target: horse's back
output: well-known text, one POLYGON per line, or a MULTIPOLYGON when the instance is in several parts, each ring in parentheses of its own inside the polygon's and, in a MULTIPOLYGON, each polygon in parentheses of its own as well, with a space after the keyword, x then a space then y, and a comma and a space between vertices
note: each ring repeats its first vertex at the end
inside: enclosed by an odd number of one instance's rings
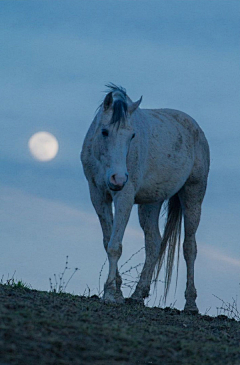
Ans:
MULTIPOLYGON (((144 165, 140 168, 144 169, 143 178, 138 196, 140 201, 140 195, 144 197, 144 201, 153 200, 152 192, 159 192, 156 195, 157 199, 162 198, 167 199, 178 191, 188 179, 193 172, 202 170, 202 176, 198 178, 204 179, 208 172, 209 166, 209 150, 207 141, 203 132, 196 121, 186 113, 171 109, 141 109, 144 132, 140 130, 142 137, 142 145, 148 138, 147 149, 147 155, 144 165)), ((144 148, 147 148, 145 143, 144 148)))
POLYGON ((195 162, 195 164, 200 162, 205 167, 206 173, 208 173, 210 162, 210 154, 208 142, 205 135, 203 131, 197 122, 188 114, 178 110, 170 109, 159 109, 160 115, 167 115, 169 116, 178 123, 187 131, 193 136, 194 140, 195 162))
POLYGON ((169 125, 178 125, 182 127, 189 132, 193 134, 197 132, 195 130, 202 131, 200 127, 196 121, 189 115, 188 114, 178 110, 165 108, 161 108, 163 109, 143 109, 144 113, 146 113, 153 120, 155 119, 156 123, 166 123, 169 125))
POLYGON ((177 133, 185 135, 192 140, 193 147, 196 153, 200 153, 206 156, 207 159, 209 159, 209 146, 207 140, 203 131, 197 122, 188 114, 178 110, 172 109, 164 108, 162 109, 143 109, 145 115, 149 116, 149 123, 157 128, 162 129, 164 125, 167 131, 168 129, 171 134, 177 133))

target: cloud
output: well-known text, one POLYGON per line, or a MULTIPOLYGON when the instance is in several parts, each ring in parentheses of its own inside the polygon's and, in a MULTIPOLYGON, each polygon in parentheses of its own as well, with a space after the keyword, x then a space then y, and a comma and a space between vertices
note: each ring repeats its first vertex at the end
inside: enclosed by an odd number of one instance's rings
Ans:
MULTIPOLYGON (((213 247, 208 246, 210 245, 205 245, 201 243, 199 243, 198 247, 199 253, 209 260, 217 261, 220 266, 222 264, 220 263, 225 263, 228 267, 229 270, 234 269, 232 270, 236 270, 236 267, 240 272, 240 259, 234 258, 228 255, 227 255, 213 247)), ((214 264, 213 262, 213 266, 214 268, 214 264)))

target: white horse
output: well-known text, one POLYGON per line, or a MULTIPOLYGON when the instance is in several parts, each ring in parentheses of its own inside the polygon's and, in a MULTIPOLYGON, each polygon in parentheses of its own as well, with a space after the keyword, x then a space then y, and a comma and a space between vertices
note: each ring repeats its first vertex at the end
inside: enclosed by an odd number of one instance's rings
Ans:
POLYGON ((194 264, 197 252, 195 236, 199 224, 201 212, 201 206, 205 193, 209 168, 209 147, 204 134, 194 119, 182 112, 170 109, 139 109, 141 101, 133 102, 127 95, 125 90, 110 83, 108 92, 95 117, 84 140, 81 156, 84 172, 89 184, 90 194, 93 205, 99 218, 103 233, 103 243, 108 256, 109 264, 109 273, 104 288, 104 300, 110 302, 123 302, 124 298, 121 291, 121 279, 117 265, 122 252, 122 241, 125 229, 134 203, 138 205, 139 220, 145 236, 145 249, 146 257, 139 281, 134 292, 131 297, 135 302, 142 302, 149 294, 153 273, 156 268, 156 279, 166 255, 165 289, 164 293, 165 299, 170 285, 176 246, 179 252, 182 214, 184 218, 185 235, 183 247, 187 268, 187 282, 185 294, 186 303, 184 310, 197 313, 196 299, 197 295, 194 283, 194 264), (168 199, 168 208, 166 225, 161 239, 158 222, 162 203, 168 199), (113 217, 112 206, 113 201, 115 212, 113 217))

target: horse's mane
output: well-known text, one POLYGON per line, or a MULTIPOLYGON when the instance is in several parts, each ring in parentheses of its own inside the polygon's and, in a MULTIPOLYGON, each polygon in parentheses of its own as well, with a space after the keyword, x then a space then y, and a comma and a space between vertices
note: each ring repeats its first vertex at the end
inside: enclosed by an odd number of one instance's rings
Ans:
POLYGON ((126 89, 121 86, 118 86, 112 83, 108 83, 110 84, 104 85, 107 87, 107 91, 106 91, 107 93, 111 92, 113 93, 117 92, 121 95, 122 93, 122 97, 124 101, 125 100, 127 95, 126 90, 126 89))
POLYGON ((125 122, 127 111, 127 102, 126 98, 127 96, 125 88, 116 85, 112 83, 106 85, 107 89, 108 88, 107 92, 107 96, 109 96, 112 98, 113 102, 112 109, 113 107, 113 113, 111 119, 110 124, 114 124, 118 126, 116 127, 119 128, 120 122, 125 122))

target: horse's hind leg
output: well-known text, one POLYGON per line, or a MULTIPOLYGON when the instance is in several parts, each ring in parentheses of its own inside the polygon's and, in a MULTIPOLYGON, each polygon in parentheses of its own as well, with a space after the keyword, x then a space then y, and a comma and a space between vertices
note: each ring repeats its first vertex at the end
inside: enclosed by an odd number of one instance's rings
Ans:
POLYGON ((197 248, 195 235, 200 221, 201 211, 201 205, 204 197, 206 186, 202 181, 196 182, 195 180, 192 184, 190 180, 185 183, 184 187, 180 190, 179 195, 183 211, 184 219, 184 226, 185 234, 183 246, 184 256, 186 262, 187 268, 187 282, 185 294, 186 303, 184 309, 185 311, 194 313, 198 312, 198 309, 196 303, 197 292, 194 283, 194 263, 196 258, 197 252, 197 248))
POLYGON ((161 242, 161 238, 159 230, 159 225, 158 223, 159 215, 162 203, 157 203, 153 204, 147 204, 139 205, 138 210, 140 224, 144 232, 145 238, 145 247, 146 257, 143 269, 140 276, 140 279, 133 294, 132 294, 131 298, 139 302, 143 302, 143 299, 149 295, 151 282, 153 274, 154 269, 158 258, 161 242))

